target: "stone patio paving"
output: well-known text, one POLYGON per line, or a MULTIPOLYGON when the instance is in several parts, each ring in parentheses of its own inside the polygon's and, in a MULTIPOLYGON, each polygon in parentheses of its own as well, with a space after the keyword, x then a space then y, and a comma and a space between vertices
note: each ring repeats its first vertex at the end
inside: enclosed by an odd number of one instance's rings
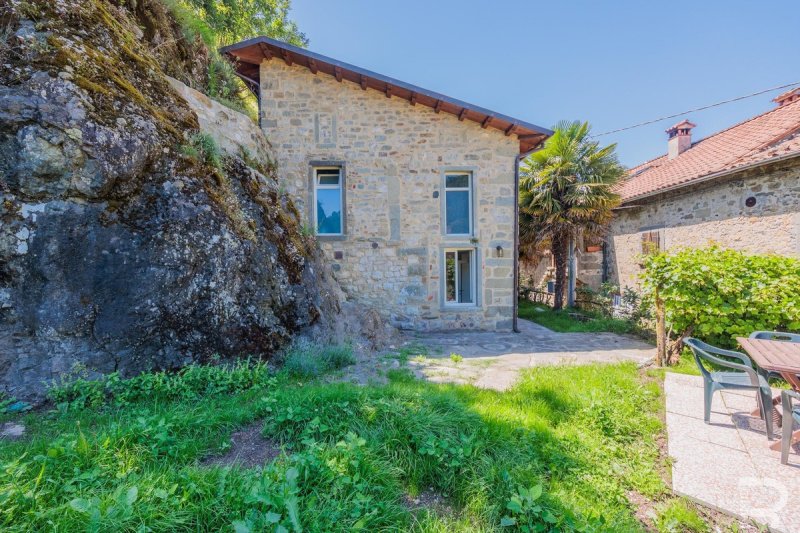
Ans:
POLYGON ((407 335, 407 342, 419 344, 428 348, 425 359, 415 358, 408 363, 417 373, 434 382, 470 383, 480 387, 502 390, 509 388, 516 381, 520 370, 540 365, 557 364, 584 364, 592 362, 608 362, 631 361, 641 365, 654 357, 655 348, 641 340, 611 333, 557 333, 532 322, 519 319, 520 333, 471 332, 417 333, 407 335), (455 362, 449 356, 453 353, 463 356, 463 361, 455 362))
POLYGON ((800 532, 800 456, 796 447, 789 459, 789 465, 781 465, 779 452, 771 450, 765 434, 764 422, 750 414, 756 407, 755 392, 724 392, 715 394, 712 406, 711 423, 706 425, 703 420, 703 385, 701 377, 668 373, 665 378, 666 416, 669 455, 674 459, 672 470, 673 489, 677 493, 742 519, 751 519, 769 526, 771 531, 800 532))

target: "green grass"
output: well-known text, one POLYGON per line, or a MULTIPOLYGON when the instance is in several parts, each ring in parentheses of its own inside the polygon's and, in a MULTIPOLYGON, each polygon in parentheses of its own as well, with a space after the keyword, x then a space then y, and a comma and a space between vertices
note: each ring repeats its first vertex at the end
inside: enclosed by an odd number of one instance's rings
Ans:
POLYGON ((587 311, 572 309, 563 309, 555 312, 549 307, 543 304, 539 304, 526 300, 519 300, 519 317, 530 320, 557 332, 610 332, 622 334, 636 333, 636 327, 629 321, 621 319, 604 317, 598 314, 587 311), (568 315, 575 312, 591 317, 591 321, 581 322, 568 315))
POLYGON ((656 509, 656 524, 657 528, 660 533, 703 533, 710 531, 709 527, 693 506, 683 499, 678 498, 665 502, 656 509))
POLYGON ((20 442, 0 442, 0 527, 5 531, 330 531, 643 531, 626 496, 630 490, 658 499, 668 492, 658 473, 662 465, 655 439, 662 430, 660 388, 656 380, 643 378, 633 364, 543 368, 529 370, 513 389, 503 392, 417 381, 408 371, 391 371, 388 385, 363 387, 297 379, 287 371, 254 379, 225 379, 225 371, 191 371, 192 385, 184 385, 184 379, 140 378, 135 386, 116 380, 113 394, 62 393, 60 410, 22 414, 19 418, 28 428, 29 437, 20 442), (260 469, 200 465, 202 457, 226 450, 231 432, 256 420, 263 424, 264 435, 280 443, 284 451, 280 458, 260 469), (447 508, 410 512, 405 499, 430 490, 446 499, 447 508), (74 398, 92 397, 92 408, 74 398), (200 383, 203 374, 214 386, 200 383), (129 390, 153 392, 122 394, 129 390))

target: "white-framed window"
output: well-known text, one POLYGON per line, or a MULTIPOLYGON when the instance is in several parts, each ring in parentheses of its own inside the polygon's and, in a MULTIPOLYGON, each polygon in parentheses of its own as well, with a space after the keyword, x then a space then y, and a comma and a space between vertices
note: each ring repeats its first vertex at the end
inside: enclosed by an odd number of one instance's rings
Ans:
POLYGON ((344 231, 343 209, 344 211, 342 169, 339 167, 314 167, 314 190, 313 203, 315 207, 312 211, 314 215, 314 225, 317 235, 343 235, 344 231))
POLYGON ((472 248, 463 249, 453 248, 444 250, 444 306, 475 306, 477 302, 477 281, 476 250, 472 248))
POLYGON ((444 208, 445 224, 445 234, 468 236, 473 234, 473 203, 472 199, 473 189, 473 176, 471 172, 459 171, 445 172, 444 208))

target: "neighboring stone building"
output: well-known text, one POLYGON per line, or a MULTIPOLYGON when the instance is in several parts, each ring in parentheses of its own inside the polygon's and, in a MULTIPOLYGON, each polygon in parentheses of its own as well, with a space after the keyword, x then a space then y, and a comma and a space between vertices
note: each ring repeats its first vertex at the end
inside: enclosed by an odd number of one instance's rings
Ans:
POLYGON ((621 286, 637 286, 640 272, 639 259, 643 252, 652 249, 667 249, 682 246, 700 247, 715 243, 721 246, 750 252, 800 256, 800 89, 794 89, 775 98, 778 107, 697 142, 691 143, 691 130, 695 125, 685 119, 669 129, 668 153, 631 169, 627 180, 620 189, 623 201, 611 225, 605 248, 606 278, 621 286))
POLYGON ((540 147, 551 131, 274 40, 260 37, 222 49, 236 64, 237 70, 259 96, 261 125, 272 145, 281 180, 295 196, 349 298, 375 307, 399 327, 431 330, 456 328, 511 329, 515 320, 517 188, 519 158, 540 147))

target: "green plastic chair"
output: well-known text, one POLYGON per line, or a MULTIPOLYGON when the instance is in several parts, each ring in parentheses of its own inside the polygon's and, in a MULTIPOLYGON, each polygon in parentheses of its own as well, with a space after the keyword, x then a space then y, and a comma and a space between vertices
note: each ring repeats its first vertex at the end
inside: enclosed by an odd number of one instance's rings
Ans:
POLYGON ((753 339, 772 340, 796 343, 800 343, 800 334, 784 332, 770 331, 754 331, 749 337, 753 339))
MULTIPOLYGON (((752 339, 772 340, 796 343, 800 343, 800 334, 772 331, 755 331, 748 336, 752 339)), ((783 379, 782 375, 777 372, 766 372, 759 368, 758 372, 763 375, 768 379, 783 379)))
POLYGON ((800 424, 800 405, 793 406, 792 399, 800 401, 800 393, 789 390, 783 390, 781 393, 781 400, 783 408, 783 427, 781 449, 781 464, 788 464, 788 457, 790 449, 793 431, 795 424, 800 424))
POLYGON ((695 338, 687 338, 684 342, 692 350, 696 363, 700 370, 704 381, 704 394, 705 406, 704 421, 709 424, 713 393, 718 390, 755 390, 758 405, 761 418, 765 421, 767 437, 771 440, 773 436, 773 422, 772 413, 768 409, 772 409, 772 392, 765 377, 756 372, 749 357, 739 352, 718 348, 703 342, 695 338), (704 361, 723 368, 728 368, 734 371, 717 371, 705 367, 704 361), (738 363, 733 362, 728 359, 737 359, 738 363))

